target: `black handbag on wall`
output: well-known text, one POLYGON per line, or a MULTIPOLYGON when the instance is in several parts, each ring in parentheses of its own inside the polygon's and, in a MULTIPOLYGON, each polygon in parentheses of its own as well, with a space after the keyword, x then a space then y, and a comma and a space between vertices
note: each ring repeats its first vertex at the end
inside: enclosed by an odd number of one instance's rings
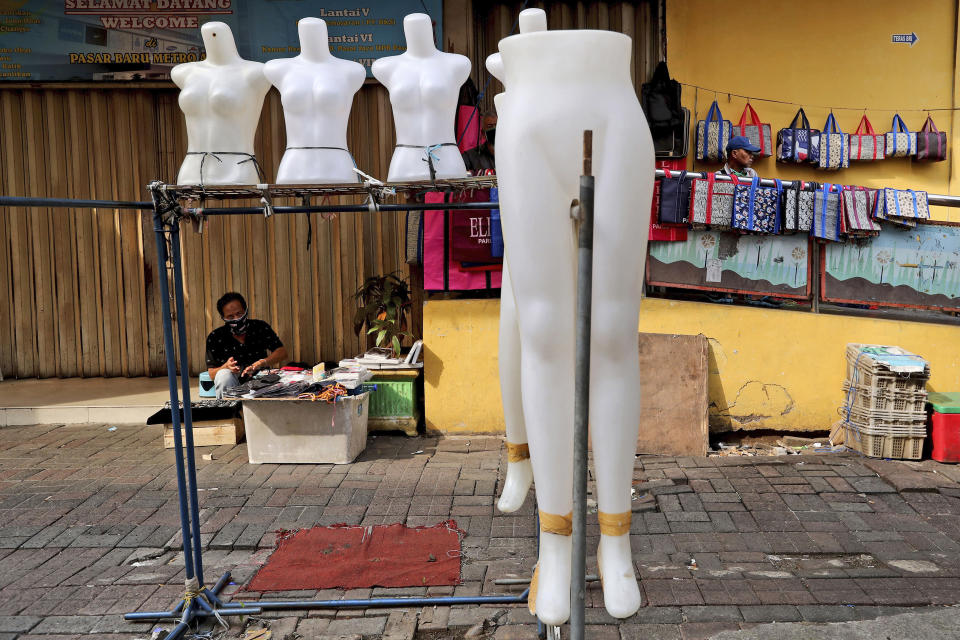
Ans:
POLYGON ((687 172, 682 170, 676 177, 669 170, 664 169, 665 177, 661 179, 660 192, 660 205, 658 215, 658 220, 661 224, 678 225, 685 225, 689 223, 689 211, 691 195, 691 187, 692 181, 686 178, 687 172))

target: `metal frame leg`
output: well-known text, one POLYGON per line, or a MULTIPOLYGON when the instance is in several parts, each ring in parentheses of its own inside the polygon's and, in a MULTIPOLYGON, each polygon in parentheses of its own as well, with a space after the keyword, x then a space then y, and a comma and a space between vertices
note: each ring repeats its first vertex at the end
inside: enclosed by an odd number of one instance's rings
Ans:
POLYGON ((211 590, 203 586, 202 557, 190 395, 189 368, 184 313, 182 270, 180 251, 179 220, 175 215, 168 221, 163 217, 171 211, 155 187, 150 185, 154 208, 154 227, 157 250, 157 261, 163 319, 164 345, 170 396, 171 418, 174 434, 174 449, 182 541, 187 588, 183 599, 172 611, 127 613, 124 618, 132 621, 180 619, 179 623, 168 636, 168 640, 179 640, 185 633, 196 618, 260 614, 262 609, 254 606, 231 607, 224 605, 217 595, 230 579, 230 573, 225 573, 211 590), (174 297, 178 329, 180 370, 183 396, 183 423, 185 430, 181 432, 180 403, 176 387, 177 366, 173 341, 173 320, 171 313, 167 263, 172 257, 174 277, 174 297), (171 255, 167 251, 166 238, 168 234, 171 240, 171 255), (186 447, 186 457, 184 453, 184 434, 186 447))

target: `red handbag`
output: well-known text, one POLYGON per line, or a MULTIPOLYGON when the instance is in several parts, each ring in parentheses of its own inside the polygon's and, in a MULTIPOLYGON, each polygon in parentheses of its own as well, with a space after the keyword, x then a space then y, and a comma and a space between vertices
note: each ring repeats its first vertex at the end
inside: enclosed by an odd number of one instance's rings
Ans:
POLYGON ((864 113, 855 132, 849 136, 849 159, 858 161, 867 160, 879 160, 885 158, 885 147, 886 135, 876 133, 867 117, 864 113))
POLYGON ((771 156, 773 151, 772 132, 771 125, 767 123, 762 123, 758 115, 750 103, 748 101, 743 111, 739 122, 733 125, 734 134, 746 137, 753 144, 759 147, 761 151, 756 155, 759 157, 766 157, 771 156), (751 117, 750 123, 747 122, 748 113, 751 117))

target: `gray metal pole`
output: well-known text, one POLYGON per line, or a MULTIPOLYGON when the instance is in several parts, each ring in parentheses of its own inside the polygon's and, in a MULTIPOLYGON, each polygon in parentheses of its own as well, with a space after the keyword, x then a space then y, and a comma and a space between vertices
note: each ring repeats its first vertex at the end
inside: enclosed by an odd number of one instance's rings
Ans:
POLYGON ((592 173, 592 130, 584 131, 584 174, 580 179, 580 207, 579 224, 577 302, 573 471, 572 571, 571 576, 571 606, 570 631, 572 640, 584 640, 585 628, 587 463, 590 368, 593 226, 594 180, 592 173))

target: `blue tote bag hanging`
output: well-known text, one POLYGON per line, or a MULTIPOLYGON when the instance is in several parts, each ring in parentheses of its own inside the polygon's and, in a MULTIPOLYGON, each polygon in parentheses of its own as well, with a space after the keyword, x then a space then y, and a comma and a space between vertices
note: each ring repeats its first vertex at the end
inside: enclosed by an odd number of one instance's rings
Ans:
POLYGON ((726 159, 726 146, 732 134, 732 122, 723 119, 716 99, 710 107, 707 117, 697 123, 697 160, 720 162, 726 159))
POLYGON ((755 177, 748 183, 742 183, 733 178, 736 185, 734 195, 734 206, 732 226, 736 229, 766 234, 776 234, 780 231, 779 205, 782 189, 782 183, 776 179, 777 187, 764 187, 759 185, 760 177, 755 177))
POLYGON ((910 132, 899 114, 893 115, 891 130, 885 134, 886 141, 885 148, 887 157, 909 157, 915 155, 916 151, 917 136, 916 132, 910 132))
POLYGON ((661 179, 658 218, 659 224, 674 225, 684 225, 689 224, 691 192, 691 180, 686 178, 687 172, 682 170, 676 177, 669 169, 664 169, 665 177, 661 179))
POLYGON ((849 167, 849 135, 841 131, 832 112, 828 117, 820 136, 819 168, 829 170, 835 170, 849 167))
POLYGON ((811 234, 815 237, 836 242, 840 241, 841 223, 841 202, 840 187, 825 182, 822 188, 815 193, 815 203, 814 216, 811 234))

